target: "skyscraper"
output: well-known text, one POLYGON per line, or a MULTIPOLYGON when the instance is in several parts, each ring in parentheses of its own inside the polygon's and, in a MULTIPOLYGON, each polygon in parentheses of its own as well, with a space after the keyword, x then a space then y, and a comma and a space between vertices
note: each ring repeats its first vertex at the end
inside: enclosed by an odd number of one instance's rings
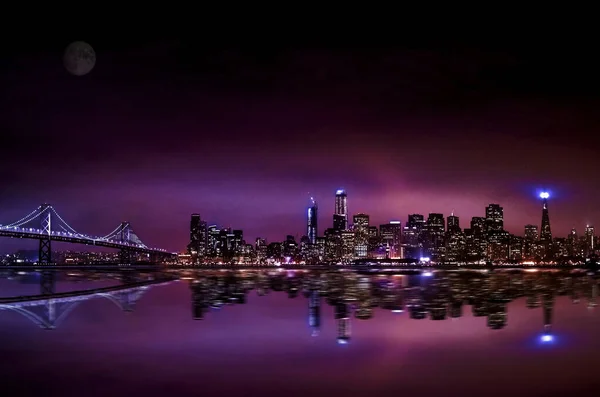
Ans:
POLYGON ((335 209, 333 219, 333 228, 339 231, 348 229, 348 222, 347 199, 347 195, 344 189, 340 189, 336 191, 335 202, 335 209))
POLYGON ((190 242, 188 246, 188 251, 192 257, 193 260, 196 261, 205 257, 207 253, 207 226, 206 222, 202 221, 199 214, 192 214, 190 224, 190 242))
POLYGON ((318 207, 316 201, 311 197, 311 205, 308 209, 307 214, 307 235, 309 240, 311 244, 316 244, 316 242, 318 231, 317 225, 318 207))
POLYGON ((401 243, 402 241, 402 229, 400 221, 391 221, 387 224, 380 225, 380 235, 383 243, 386 247, 386 258, 397 259, 402 258, 403 255, 401 243))
POLYGON ((548 208, 548 204, 547 199, 549 198, 549 194, 546 192, 542 192, 540 195, 543 201, 543 205, 541 226, 540 233, 540 241, 546 243, 550 243, 552 240, 552 236, 549 218, 548 208))
POLYGON ((486 228, 488 233, 493 233, 503 231, 504 224, 503 223, 503 208, 498 204, 489 204, 486 208, 486 228))
POLYGON ((452 213, 453 214, 447 217, 446 228, 447 231, 453 233, 460 232, 460 228, 459 217, 456 216, 452 213))
POLYGON ((369 236, 368 232, 369 226, 369 215, 360 213, 353 216, 353 228, 355 239, 355 256, 361 258, 367 257, 368 251, 368 244, 369 236))

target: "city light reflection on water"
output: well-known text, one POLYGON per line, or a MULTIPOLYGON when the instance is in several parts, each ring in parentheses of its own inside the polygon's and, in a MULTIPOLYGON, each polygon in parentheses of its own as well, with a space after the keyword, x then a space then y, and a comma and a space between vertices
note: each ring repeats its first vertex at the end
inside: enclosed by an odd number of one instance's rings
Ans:
MULTIPOLYGON (((248 271, 242 272, 200 271, 186 273, 183 280, 154 286, 163 276, 144 274, 80 274, 75 276, 53 273, 57 297, 64 292, 97 289, 104 292, 84 298, 53 331, 45 332, 20 311, 7 309, 6 298, 0 311, 3 370, 14 387, 24 387, 21 378, 45 379, 38 390, 33 382, 25 386, 44 395, 64 395, 73 383, 95 389, 87 395, 120 395, 126 391, 151 395, 168 389, 193 396, 196 388, 207 393, 259 393, 263 395, 299 395, 320 390, 347 395, 368 395, 375 389, 388 392, 411 391, 423 395, 444 394, 448 386, 464 395, 481 395, 481 389, 473 388, 473 383, 501 382, 489 395, 505 395, 515 384, 528 395, 572 389, 575 383, 582 396, 597 383, 578 374, 600 363, 594 352, 600 348, 596 332, 600 325, 600 318, 595 310, 598 291, 597 279, 588 275, 556 272, 432 272, 431 276, 324 271, 248 271), (443 381, 424 385, 417 380, 424 374, 443 381), (525 379, 515 378, 514 373, 536 370, 525 379), (236 382, 223 381, 234 370, 236 382), (528 344, 535 337, 541 350, 528 344), (562 372, 558 370, 563 362, 570 366, 562 372), (107 375, 113 382, 102 382, 107 375)), ((41 281, 49 278, 15 273, 0 279, 1 297, 38 294, 41 281)), ((21 307, 42 316, 45 305, 21 307)))

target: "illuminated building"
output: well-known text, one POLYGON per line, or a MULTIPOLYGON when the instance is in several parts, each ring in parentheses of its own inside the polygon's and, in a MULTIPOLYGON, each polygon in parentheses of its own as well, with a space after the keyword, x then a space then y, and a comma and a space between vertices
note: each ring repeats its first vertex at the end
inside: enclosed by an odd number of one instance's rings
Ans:
POLYGON ((425 232, 425 241, 424 245, 426 248, 426 255, 434 261, 439 261, 443 260, 445 248, 445 222, 443 214, 437 213, 430 213, 427 219, 424 232, 425 232))
POLYGON ((470 224, 470 229, 465 229, 466 248, 467 260, 472 261, 478 261, 485 258, 487 255, 488 243, 486 231, 486 218, 482 217, 472 217, 470 224))
POLYGON ((447 232, 452 233, 460 232, 461 231, 459 221, 459 217, 455 216, 453 214, 447 217, 447 219, 446 224, 447 222, 447 226, 446 228, 447 232))
POLYGON ((567 244, 568 255, 572 258, 580 257, 581 255, 580 249, 579 238, 577 232, 575 228, 572 228, 568 236, 567 235, 567 240, 566 244, 567 244))
POLYGON ((261 238, 256 238, 254 251, 256 255, 256 259, 258 263, 264 263, 267 257, 267 244, 265 239, 261 238))
POLYGON ((330 262, 339 261, 342 256, 342 238, 341 231, 331 228, 325 230, 325 239, 324 256, 326 261, 330 262))
POLYGON ((402 248, 401 244, 402 240, 402 227, 400 221, 391 221, 387 224, 380 225, 379 229, 380 233, 380 237, 386 249, 386 258, 394 259, 398 259, 402 258, 402 248))
POLYGON ((355 236, 353 231, 348 230, 340 231, 341 235, 341 240, 342 248, 341 259, 345 261, 350 261, 354 259, 355 243, 355 236))
POLYGON ((540 193, 540 198, 542 198, 543 202, 542 218, 540 232, 540 242, 547 244, 551 243, 552 239, 552 235, 551 230, 548 209, 548 204, 547 199, 549 198, 549 194, 546 192, 540 193))
POLYGON ((220 231, 216 225, 209 225, 208 228, 208 242, 207 246, 208 256, 212 258, 217 258, 221 256, 220 239, 220 231))
POLYGON ((355 257, 360 258, 366 258, 368 253, 368 243, 369 237, 368 233, 369 227, 369 215, 360 213, 353 216, 353 227, 355 243, 354 247, 355 249, 355 257))
POLYGON ((522 257, 527 260, 534 260, 538 254, 538 243, 539 237, 538 228, 536 225, 532 225, 528 224, 530 225, 525 225, 524 234, 523 244, 522 249, 522 257))
POLYGON ((407 258, 417 259, 423 256, 422 247, 423 247, 422 240, 422 232, 425 224, 423 215, 419 214, 409 214, 407 222, 403 230, 403 237, 404 257, 407 258))
POLYGON ((192 214, 190 224, 190 242, 188 246, 188 251, 191 256, 194 263, 197 263, 205 258, 207 253, 207 242, 208 244, 207 227, 206 222, 202 221, 199 214, 192 214))
POLYGON ((307 211, 307 234, 310 244, 316 244, 316 241, 318 233, 317 223, 318 213, 318 208, 317 204, 314 199, 311 198, 312 202, 312 206, 309 207, 307 211))
POLYGON ((466 257, 465 253, 466 245, 465 236, 460 228, 459 217, 455 216, 453 215, 448 216, 446 222, 447 226, 446 231, 446 260, 451 262, 464 261, 466 257))
POLYGON ((486 216, 485 221, 486 231, 489 233, 499 232, 504 230, 503 217, 503 208, 498 204, 489 204, 486 208, 486 216))
POLYGON ((596 248, 595 243, 595 230, 593 226, 587 225, 586 224, 585 233, 585 243, 584 247, 586 256, 589 255, 593 254, 596 248))
POLYGON ((340 189, 336 191, 335 202, 335 210, 333 220, 333 228, 340 231, 348 229, 348 218, 347 199, 347 195, 344 189, 340 189))
POLYGON ((298 244, 295 240, 294 236, 290 235, 287 235, 286 238, 285 242, 283 244, 283 255, 284 257, 293 259, 297 256, 298 252, 298 244))
POLYGON ((372 258, 376 258, 378 247, 379 249, 380 242, 379 229, 375 226, 369 226, 368 229, 368 256, 372 258))

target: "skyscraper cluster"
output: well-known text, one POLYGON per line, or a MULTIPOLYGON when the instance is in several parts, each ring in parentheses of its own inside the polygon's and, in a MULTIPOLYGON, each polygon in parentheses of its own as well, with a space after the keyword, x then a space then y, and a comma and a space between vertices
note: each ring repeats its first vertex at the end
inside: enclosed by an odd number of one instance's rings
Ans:
POLYGON ((492 203, 485 208, 485 216, 472 217, 467 228, 461 228, 460 218, 453 213, 445 218, 442 213, 409 214, 404 227, 397 219, 378 226, 371 225, 369 215, 362 213, 353 214, 351 223, 348 208, 348 196, 346 190, 340 189, 335 192, 332 224, 319 235, 319 208, 313 197, 307 209, 306 233, 297 243, 293 235, 288 235, 284 241, 267 243, 265 239, 257 238, 254 246, 245 242, 242 230, 218 229, 215 225, 207 226, 197 213, 192 215, 188 252, 193 263, 263 263, 267 262, 284 263, 348 263, 359 260, 378 259, 410 259, 440 263, 472 263, 484 261, 511 262, 533 261, 537 262, 568 261, 581 261, 597 252, 597 240, 593 226, 587 226, 582 237, 573 229, 565 238, 552 236, 548 203, 549 193, 541 193, 542 213, 540 229, 535 225, 525 225, 523 237, 506 232, 504 225, 504 209, 500 204, 492 203))

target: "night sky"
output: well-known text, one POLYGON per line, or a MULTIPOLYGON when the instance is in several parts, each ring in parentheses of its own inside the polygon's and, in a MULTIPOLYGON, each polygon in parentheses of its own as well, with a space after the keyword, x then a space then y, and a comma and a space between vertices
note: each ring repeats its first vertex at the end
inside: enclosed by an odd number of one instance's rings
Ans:
MULTIPOLYGON (((540 224, 542 208, 537 195, 542 188, 551 191, 550 214, 554 235, 563 236, 574 226, 581 233, 587 223, 600 223, 598 172, 599 83, 596 54, 572 44, 522 40, 519 46, 466 45, 408 46, 376 50, 260 47, 216 48, 193 38, 182 40, 116 40, 74 34, 6 47, 1 59, 0 90, 1 167, 0 224, 19 219, 43 202, 50 202, 76 231, 104 236, 126 219, 146 244, 181 251, 188 242, 190 213, 198 211, 207 222, 243 229, 248 242, 259 236, 280 242, 287 234, 304 235, 305 212, 311 193, 320 204, 319 233, 331 226, 335 189, 346 188, 350 213, 367 212, 375 225, 397 218, 405 222, 408 213, 455 212, 464 228, 472 216, 482 216, 488 202, 504 206, 506 229, 520 235, 526 223, 540 224), (96 51, 97 65, 89 75, 78 77, 68 74, 61 61, 65 46, 79 39, 90 43, 96 51)), ((10 244, 3 238, 0 248, 10 244)))

